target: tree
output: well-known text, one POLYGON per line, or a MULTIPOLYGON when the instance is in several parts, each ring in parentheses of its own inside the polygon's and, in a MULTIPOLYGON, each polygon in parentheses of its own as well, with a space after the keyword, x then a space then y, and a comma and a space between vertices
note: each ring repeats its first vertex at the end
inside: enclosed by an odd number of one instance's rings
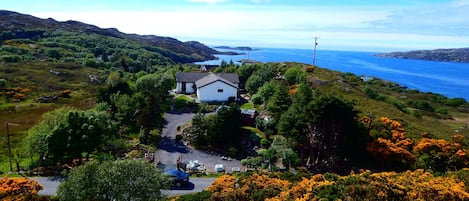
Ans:
POLYGON ((123 94, 119 93, 112 94, 110 98, 111 103, 115 108, 114 117, 119 121, 121 125, 124 125, 131 128, 135 128, 137 127, 135 119, 136 119, 138 112, 145 104, 145 100, 144 96, 140 93, 133 94, 132 96, 127 94, 123 94))
POLYGON ((267 149, 260 151, 259 154, 263 156, 264 159, 269 161, 269 163, 273 166, 278 165, 275 163, 279 162, 287 168, 288 168, 292 165, 295 165, 299 163, 299 159, 297 154, 290 147, 286 138, 280 135, 276 135, 270 147, 267 149))
POLYGON ((290 97, 288 93, 288 88, 285 84, 281 83, 276 85, 274 94, 272 96, 268 101, 267 106, 267 111, 269 111, 273 118, 277 121, 279 121, 282 113, 288 110, 289 105, 291 102, 290 97))
POLYGON ((155 129, 161 129, 163 125, 164 121, 163 115, 165 110, 164 106, 165 107, 168 103, 169 90, 173 88, 175 84, 173 77, 167 74, 152 74, 148 75, 141 76, 136 82, 137 91, 143 94, 146 98, 145 103, 137 119, 138 125, 142 127, 143 131, 143 135, 141 137, 141 143, 148 144, 154 140, 150 139, 149 131, 155 129))
POLYGON ((215 115, 204 116, 198 113, 192 120, 192 126, 190 132, 192 137, 192 141, 196 147, 202 148, 206 148, 210 146, 221 148, 227 150, 230 148, 234 148, 238 150, 243 150, 238 146, 240 146, 240 142, 243 138, 241 130, 241 112, 239 108, 236 104, 231 104, 233 105, 223 107, 219 109, 215 115))
POLYGON ((128 159, 128 160, 107 161, 103 162, 96 161, 92 161, 85 164, 72 170, 68 178, 63 182, 59 186, 57 193, 58 198, 63 201, 100 200, 108 201, 117 200, 132 200, 136 201, 159 200, 163 198, 162 190, 167 189, 171 186, 172 180, 169 176, 164 175, 162 171, 156 168, 151 164, 143 160, 128 159))
POLYGON ((295 165, 299 163, 299 159, 296 153, 290 147, 286 138, 280 135, 277 135, 274 139, 269 149, 274 149, 277 154, 277 157, 281 159, 282 164, 288 167, 287 165, 295 165))
POLYGON ((269 65, 261 65, 263 66, 258 66, 256 71, 248 78, 245 85, 247 90, 252 94, 254 94, 257 92, 258 88, 262 86, 266 82, 274 78, 274 67, 269 65))
POLYGON ((309 114, 311 121, 308 122, 306 127, 308 135, 310 147, 309 159, 311 165, 316 166, 320 164, 327 164, 328 168, 336 168, 336 163, 340 153, 343 151, 345 139, 347 138, 347 135, 353 135, 357 125, 355 119, 357 113, 354 109, 352 103, 348 102, 343 99, 333 95, 324 95, 312 101, 309 107, 309 114))
POLYGON ((245 85, 246 90, 250 92, 251 94, 255 94, 257 92, 258 88, 262 86, 263 85, 265 81, 263 80, 262 79, 259 75, 253 74, 247 80, 245 85))
POLYGON ((68 113, 65 121, 61 122, 52 130, 47 142, 49 154, 53 156, 54 161, 63 161, 67 162, 77 158, 82 159, 82 153, 86 153, 86 157, 88 158, 90 153, 94 151, 102 151, 102 145, 107 141, 114 138, 117 133, 116 124, 110 119, 110 115, 104 112, 99 112, 91 110, 87 111, 72 111, 68 113))
POLYGON ((293 68, 288 68, 285 73, 285 79, 289 85, 292 85, 300 83, 306 80, 306 74, 302 68, 300 67, 291 67, 293 68))
POLYGON ((213 123, 214 127, 214 132, 215 136, 212 142, 228 146, 231 145, 236 145, 240 138, 241 116, 241 112, 238 105, 232 104, 228 107, 223 107, 218 111, 213 123))
POLYGON ((275 81, 271 80, 271 81, 264 83, 258 90, 256 94, 257 96, 262 98, 263 101, 267 101, 268 100, 274 95, 276 88, 276 84, 279 84, 275 81))
POLYGON ((4 79, 0 79, 0 88, 5 88, 7 85, 7 81, 4 79))
POLYGON ((52 131, 59 125, 66 121, 67 115, 69 111, 75 111, 68 107, 64 107, 46 113, 42 116, 42 120, 36 125, 29 129, 27 135, 23 141, 23 146, 25 147, 25 151, 29 153, 32 159, 33 156, 36 155, 38 156, 38 162, 41 163, 43 159, 47 158, 49 151, 49 145, 48 140, 52 134, 52 131))
POLYGON ((241 84, 244 85, 250 76, 256 71, 257 67, 257 65, 248 64, 246 65, 243 64, 240 68, 237 69, 237 74, 239 75, 239 79, 241 84))
POLYGON ((207 137, 208 130, 210 125, 207 119, 200 112, 193 117, 192 121, 192 125, 190 128, 189 132, 192 136, 192 142, 196 147, 197 148, 203 148, 209 145, 208 142, 209 144, 207 137))

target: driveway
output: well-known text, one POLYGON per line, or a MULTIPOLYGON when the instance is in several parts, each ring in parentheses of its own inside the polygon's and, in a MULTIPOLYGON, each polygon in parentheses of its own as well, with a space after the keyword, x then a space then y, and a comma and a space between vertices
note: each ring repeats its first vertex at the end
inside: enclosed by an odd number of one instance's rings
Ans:
POLYGON ((198 178, 194 177, 193 179, 191 176, 189 184, 180 188, 174 188, 170 190, 164 190, 163 192, 167 197, 171 197, 179 195, 194 193, 200 192, 205 189, 214 182, 216 178, 198 178))
POLYGON ((40 190, 38 194, 41 195, 50 195, 48 196, 56 195, 57 190, 60 183, 63 179, 64 178, 58 177, 33 177, 29 179, 32 179, 37 181, 43 186, 43 190, 40 190))
POLYGON ((183 162, 194 160, 198 160, 201 165, 205 166, 207 172, 215 172, 215 164, 223 164, 227 172, 231 172, 233 167, 241 167, 241 164, 239 160, 223 160, 220 155, 216 155, 201 151, 193 149, 181 143, 177 143, 175 139, 177 132, 177 127, 183 125, 192 120, 195 115, 194 113, 166 113, 164 117, 165 117, 166 123, 162 131, 160 143, 158 149, 155 154, 158 158, 160 163, 165 164, 176 164, 179 157, 181 157, 183 162))
POLYGON ((190 151, 188 147, 182 144, 176 143, 175 139, 177 131, 177 127, 182 125, 192 120, 195 115, 194 113, 165 113, 164 117, 166 122, 163 129, 161 134, 161 138, 158 149, 155 154, 161 164, 176 164, 179 157, 181 153, 187 153, 190 151))

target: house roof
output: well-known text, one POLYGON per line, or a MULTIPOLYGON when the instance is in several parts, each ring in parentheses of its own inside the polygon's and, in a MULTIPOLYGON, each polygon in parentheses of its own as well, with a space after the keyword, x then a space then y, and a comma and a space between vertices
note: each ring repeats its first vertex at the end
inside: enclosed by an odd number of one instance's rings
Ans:
MULTIPOLYGON (((238 88, 235 83, 232 82, 222 77, 212 73, 208 73, 206 76, 194 82, 196 83, 197 88, 201 88, 215 82, 220 81, 226 83, 226 84, 231 86, 235 88, 238 88)), ((235 73, 236 77, 237 79, 237 75, 235 73)))
MULTIPOLYGON (((179 82, 192 82, 194 83, 199 80, 205 77, 210 74, 214 74, 212 73, 205 73, 187 72, 180 72, 176 74, 176 81, 179 82)), ((217 73, 215 75, 221 78, 234 84, 238 84, 239 83, 239 79, 237 74, 235 73, 217 73)))

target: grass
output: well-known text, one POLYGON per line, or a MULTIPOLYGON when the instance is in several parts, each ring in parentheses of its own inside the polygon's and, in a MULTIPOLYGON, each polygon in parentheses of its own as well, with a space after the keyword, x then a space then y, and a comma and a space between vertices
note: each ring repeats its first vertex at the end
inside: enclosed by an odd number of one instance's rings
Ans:
POLYGON ((184 95, 177 95, 175 98, 175 103, 176 109, 181 109, 187 106, 191 106, 190 105, 195 103, 194 99, 191 98, 191 97, 184 95))
POLYGON ((257 128, 252 127, 248 126, 243 126, 242 128, 246 130, 248 130, 252 132, 253 133, 254 133, 261 138, 265 138, 264 139, 266 138, 265 133, 260 130, 257 128))
MULTIPOLYGON (((8 83, 8 88, 16 87, 29 88, 31 91, 26 93, 26 99, 20 102, 12 101, 8 102, 0 90, 0 122, 2 127, 0 130, 0 136, 7 136, 4 126, 4 122, 8 122, 17 124, 20 126, 9 126, 11 145, 14 149, 20 148, 21 141, 27 133, 27 130, 39 122, 43 114, 54 109, 64 106, 68 106, 80 109, 86 109, 94 106, 97 89, 99 86, 89 82, 88 74, 99 75, 98 70, 92 68, 79 66, 75 64, 42 62, 35 62, 31 63, 17 63, 1 64, 0 77, 6 79, 8 83), (69 88, 72 92, 70 98, 61 98, 51 103, 41 103, 35 100, 42 96, 59 96, 61 91, 69 88), (50 72, 51 70, 57 72, 61 72, 61 74, 57 75, 50 72)), ((3 137, 0 144, 0 155, 5 157, 0 157, 0 172, 7 172, 9 169, 7 154, 7 147, 3 137)), ((28 166, 28 164, 21 164, 21 166, 28 166)))
POLYGON ((405 126, 408 136, 414 138, 420 138, 422 132, 428 132, 438 138, 450 140, 453 135, 457 133, 465 136, 467 142, 469 142, 469 128, 466 128, 469 123, 469 113, 460 110, 456 108, 447 106, 435 101, 432 101, 432 97, 437 97, 437 95, 426 93, 419 93, 413 90, 404 89, 396 84, 377 79, 372 83, 365 83, 357 76, 344 75, 340 73, 321 68, 316 68, 314 72, 308 74, 308 80, 313 83, 313 87, 325 93, 332 93, 337 94, 355 103, 355 107, 359 112, 360 117, 372 115, 376 118, 383 116, 398 120, 405 126), (413 101, 428 101, 434 109, 445 107, 448 108, 448 115, 443 115, 433 112, 422 111, 411 107, 405 103, 413 101), (386 101, 375 100, 367 96, 363 89, 368 87, 387 97, 388 100, 392 100, 393 104, 386 101), (422 115, 421 117, 413 116, 410 111, 419 111, 422 115), (404 108, 397 108, 397 103, 401 104, 404 108))
POLYGON ((239 107, 242 109, 255 109, 255 105, 251 102, 247 102, 249 103, 245 103, 239 107))

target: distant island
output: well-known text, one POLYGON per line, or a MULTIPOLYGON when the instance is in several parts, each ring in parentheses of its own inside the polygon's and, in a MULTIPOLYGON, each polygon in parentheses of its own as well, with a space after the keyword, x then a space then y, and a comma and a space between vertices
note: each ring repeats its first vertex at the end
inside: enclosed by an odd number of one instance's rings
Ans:
POLYGON ((254 48, 244 46, 238 47, 222 46, 217 46, 213 48, 223 49, 238 50, 247 51, 258 50, 256 49, 252 49, 254 48))
POLYGON ((459 48, 457 49, 446 49, 424 50, 419 50, 404 52, 396 52, 376 54, 375 56, 379 57, 390 58, 407 59, 428 60, 432 61, 455 62, 460 62, 469 63, 469 48, 459 48))

